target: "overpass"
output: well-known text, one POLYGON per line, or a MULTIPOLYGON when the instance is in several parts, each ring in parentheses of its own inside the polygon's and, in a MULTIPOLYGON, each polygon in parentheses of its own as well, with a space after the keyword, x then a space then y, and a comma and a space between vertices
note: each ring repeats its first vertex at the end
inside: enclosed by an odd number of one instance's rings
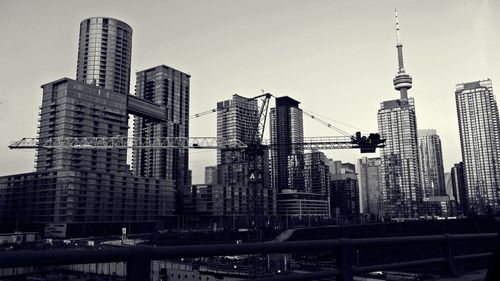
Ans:
POLYGON ((128 94, 127 97, 127 112, 130 114, 141 117, 146 118, 151 121, 162 122, 167 121, 167 112, 166 108, 162 106, 147 100, 128 94))

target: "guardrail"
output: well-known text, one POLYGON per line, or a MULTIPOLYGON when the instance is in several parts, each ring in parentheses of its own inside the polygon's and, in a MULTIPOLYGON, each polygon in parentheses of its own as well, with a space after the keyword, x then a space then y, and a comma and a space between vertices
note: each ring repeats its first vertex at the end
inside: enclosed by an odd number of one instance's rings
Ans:
POLYGON ((94 263, 127 262, 127 281, 137 281, 150 280, 151 268, 151 260, 158 260, 232 255, 280 253, 290 253, 335 250, 337 269, 324 270, 308 273, 276 276, 267 278, 253 279, 260 281, 301 280, 308 280, 316 278, 336 277, 336 280, 352 281, 354 274, 393 269, 404 267, 438 263, 446 263, 451 276, 459 276, 456 261, 489 257, 493 253, 489 252, 460 255, 454 255, 454 242, 458 240, 490 239, 498 237, 498 233, 482 233, 478 234, 452 234, 421 236, 349 239, 345 238, 328 240, 323 240, 234 244, 224 244, 177 246, 155 247, 138 246, 129 248, 107 249, 80 249, 29 251, 17 251, 0 253, 0 268, 79 264, 94 263), (362 266, 353 266, 353 250, 367 246, 392 245, 419 242, 435 242, 441 241, 444 252, 443 256, 400 262, 362 266))

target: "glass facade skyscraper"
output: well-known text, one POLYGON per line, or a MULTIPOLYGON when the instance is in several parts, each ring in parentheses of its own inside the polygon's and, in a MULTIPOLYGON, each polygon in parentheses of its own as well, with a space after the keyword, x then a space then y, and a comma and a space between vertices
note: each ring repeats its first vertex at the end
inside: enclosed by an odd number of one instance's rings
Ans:
MULTIPOLYGON (((246 144, 250 143, 252 139, 251 134, 258 125, 258 105, 257 100, 252 100, 235 94, 231 100, 222 101, 217 103, 217 137, 230 140, 235 139, 239 140, 246 144)), ((231 164, 233 168, 227 171, 225 167, 218 171, 218 182, 222 184, 226 184, 230 182, 237 183, 246 183, 246 171, 248 168, 248 163, 242 151, 230 149, 218 149, 217 164, 222 165, 231 164)))
POLYGON ((487 211, 490 207, 494 210, 499 210, 499 189, 500 185, 499 142, 499 116, 497 104, 493 93, 492 82, 488 78, 487 80, 457 84, 455 94, 461 146, 462 156, 464 167, 464 177, 467 194, 467 198, 468 208, 476 212, 480 212, 487 211))
POLYGON ((386 139, 386 146, 381 149, 381 174, 382 195, 384 206, 384 215, 391 217, 413 217, 417 216, 422 199, 422 195, 420 183, 419 160, 418 155, 416 118, 414 102, 413 98, 384 101, 378 113, 378 127, 382 138, 386 139))
MULTIPOLYGON (((136 73, 136 96, 142 99, 161 106, 165 109, 165 121, 155 121, 135 115, 134 126, 134 137, 139 138, 172 137, 189 137, 189 127, 190 75, 164 65, 161 65, 136 73)), ((134 172, 137 176, 164 179, 172 181, 177 192, 177 211, 182 212, 183 191, 187 189, 191 182, 188 166, 189 157, 188 149, 176 149, 170 148, 164 149, 142 148, 133 150, 133 157, 132 161, 134 172)))
POLYGON ((421 181, 424 197, 442 196, 446 196, 446 190, 444 174, 442 149, 441 145, 441 141, 435 130, 418 130, 418 138, 419 158, 421 177, 421 181))
POLYGON ((303 119, 302 110, 297 106, 301 103, 291 98, 287 96, 276 98, 276 107, 270 109, 270 128, 271 144, 277 147, 271 151, 271 186, 275 189, 279 190, 291 188, 291 189, 302 190, 305 188, 304 177, 304 157, 303 148, 299 146, 293 146, 292 143, 299 143, 303 142, 303 119))
POLYGON ((414 98, 408 98, 408 91, 412 86, 412 77, 406 73, 403 62, 403 56, 402 45, 399 39, 399 26, 396 13, 396 21, 398 60, 399 64, 398 71, 393 81, 394 87, 400 94, 401 98, 382 102, 381 107, 378 112, 378 124, 379 132, 382 138, 387 140, 385 147, 381 149, 381 177, 380 181, 382 186, 383 214, 387 217, 397 217, 401 218, 418 216, 422 200, 422 194, 420 182, 419 162, 417 140, 417 129, 414 98))
POLYGON ((116 19, 104 17, 94 17, 83 20, 80 25, 79 47, 78 52, 77 75, 77 81, 102 87, 123 94, 128 94, 130 89, 130 74, 131 60, 132 38, 132 29, 128 24, 116 19))

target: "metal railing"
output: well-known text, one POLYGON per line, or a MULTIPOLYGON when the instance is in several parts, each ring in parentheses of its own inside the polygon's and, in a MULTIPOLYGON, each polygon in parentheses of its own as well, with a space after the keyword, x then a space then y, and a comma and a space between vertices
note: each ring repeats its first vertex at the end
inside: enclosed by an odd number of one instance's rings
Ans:
POLYGON ((308 280, 316 278, 336 277, 336 280, 353 281, 353 275, 370 272, 439 263, 446 263, 451 276, 457 277, 459 274, 456 261, 489 257, 493 253, 487 252, 458 255, 454 253, 455 241, 464 240, 492 239, 497 237, 498 233, 482 233, 478 234, 452 234, 421 236, 349 239, 345 238, 328 240, 323 240, 234 244, 223 244, 201 245, 154 247, 139 246, 127 248, 107 249, 81 249, 30 251, 17 251, 0 253, 0 268, 79 264, 96 263, 127 262, 127 281, 150 280, 151 272, 151 261, 158 260, 216 256, 279 253, 291 253, 334 250, 337 268, 329 270, 324 270, 308 273, 275 276, 266 278, 252 279, 261 281, 296 280, 308 280), (418 242, 442 242, 444 256, 390 263, 360 266, 353 266, 353 250, 365 247, 393 245, 418 242))

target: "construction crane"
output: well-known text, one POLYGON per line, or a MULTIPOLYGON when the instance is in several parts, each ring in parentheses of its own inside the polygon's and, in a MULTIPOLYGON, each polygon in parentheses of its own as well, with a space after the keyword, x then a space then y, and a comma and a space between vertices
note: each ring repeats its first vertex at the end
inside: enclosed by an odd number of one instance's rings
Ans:
MULTIPOLYGON (((220 137, 156 137, 148 138, 126 137, 56 137, 47 139, 31 138, 23 138, 17 141, 12 142, 8 147, 11 149, 108 149, 147 148, 162 149, 169 148, 192 149, 246 149, 248 145, 237 139, 228 139, 220 137)), ((358 132, 353 136, 315 137, 304 138, 303 142, 297 143, 290 143, 284 144, 272 143, 268 140, 263 140, 262 144, 271 149, 278 149, 282 145, 290 145, 296 147, 301 147, 305 150, 353 149, 360 149, 361 153, 371 153, 375 152, 376 148, 383 148, 385 140, 380 138, 379 134, 371 134, 367 137, 358 132)))
MULTIPOLYGON (((302 148, 308 150, 351 149, 360 149, 360 153, 372 153, 376 151, 376 148, 384 148, 385 139, 381 139, 380 135, 376 133, 363 136, 358 132, 351 136, 346 132, 319 118, 313 114, 303 110, 303 114, 344 135, 345 136, 323 137, 314 137, 304 138, 302 142, 281 144, 279 143, 272 143, 268 140, 263 139, 265 127, 271 94, 267 93, 248 99, 250 100, 262 99, 262 105, 259 110, 257 118, 259 122, 251 131, 248 137, 249 141, 245 143, 237 139, 229 139, 222 137, 152 137, 146 138, 121 136, 109 137, 71 137, 35 138, 25 138, 12 142, 9 146, 10 149, 112 149, 143 148, 164 149, 168 148, 191 149, 211 149, 260 150, 260 144, 271 150, 278 149, 283 145, 302 148)), ((219 111, 216 109, 212 109, 197 114, 191 115, 190 119, 199 117, 219 111)))
MULTIPOLYGON (((265 178, 264 164, 268 150, 278 150, 283 146, 299 147, 305 150, 343 149, 360 149, 361 153, 368 153, 375 152, 376 148, 383 148, 385 140, 381 138, 379 134, 372 134, 363 137, 360 132, 351 136, 312 114, 304 111, 304 114, 322 123, 328 127, 341 132, 345 136, 335 137, 317 137, 305 138, 299 143, 272 143, 263 139, 270 101, 272 94, 265 93, 247 100, 261 100, 261 105, 258 109, 255 126, 252 127, 245 142, 237 139, 229 139, 221 137, 151 137, 147 138, 119 136, 111 137, 72 137, 36 138, 24 138, 9 145, 9 149, 122 149, 133 148, 138 149, 142 148, 163 149, 171 148, 184 149, 210 149, 233 150, 241 152, 248 164, 248 178, 250 214, 255 228, 262 224, 263 215, 262 203, 258 200, 264 200, 257 192, 262 192, 265 178)), ((189 119, 217 112, 217 108, 193 115, 189 119)))
POLYGON ((263 164, 268 161, 267 146, 263 145, 263 139, 270 100, 272 95, 268 93, 263 93, 263 94, 250 99, 248 100, 261 100, 261 105, 257 117, 257 121, 249 134, 247 147, 244 152, 248 162, 248 191, 251 198, 249 200, 252 219, 254 229, 258 228, 263 224, 262 220, 264 216, 263 202, 264 198, 259 192, 264 192, 263 189, 265 185, 265 173, 264 169, 267 165, 263 164))

